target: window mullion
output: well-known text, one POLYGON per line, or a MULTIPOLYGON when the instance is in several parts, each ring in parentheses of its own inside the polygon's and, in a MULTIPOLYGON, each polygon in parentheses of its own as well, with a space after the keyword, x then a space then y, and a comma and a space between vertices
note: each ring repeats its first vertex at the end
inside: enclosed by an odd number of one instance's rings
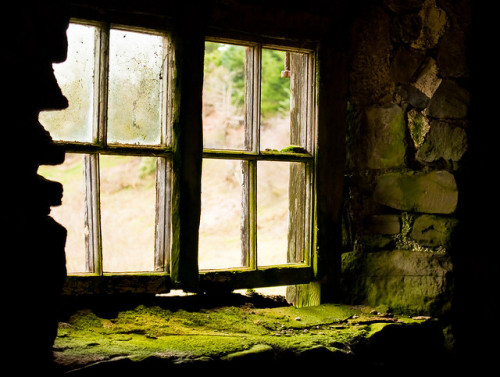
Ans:
POLYGON ((108 102, 108 87, 109 65, 109 39, 110 31, 109 24, 106 24, 99 27, 99 34, 97 48, 98 53, 97 54, 96 71, 97 75, 96 102, 95 107, 97 111, 95 122, 94 121, 93 138, 94 142, 105 147, 107 143, 107 124, 108 102))
MULTIPOLYGON (((85 202, 86 213, 85 217, 86 237, 86 248, 87 252, 86 259, 87 270, 92 273, 99 275, 103 274, 101 229, 100 212, 99 173, 99 154, 86 154, 84 158, 85 202)), ((97 29, 95 44, 96 55, 95 64, 94 95, 94 110, 92 132, 92 138, 95 144, 102 145, 106 144, 107 99, 109 50, 109 25, 101 25, 97 29)))
POLYGON ((171 274, 171 280, 174 285, 188 291, 195 291, 199 290, 198 257, 198 233, 200 220, 201 202, 201 174, 203 139, 202 134, 202 101, 204 46, 204 37, 199 29, 191 25, 179 25, 179 30, 173 35, 175 50, 175 75, 174 90, 175 102, 173 107, 172 138, 173 161, 172 170, 172 241, 170 270, 171 274))
MULTIPOLYGON (((252 80, 250 84, 253 89, 252 102, 251 106, 253 114, 251 127, 253 131, 253 144, 252 149, 256 154, 260 154, 260 127, 261 75, 261 65, 262 47, 260 44, 253 48, 254 53, 252 62, 253 66, 253 70, 252 80)), ((248 193, 249 197, 250 239, 250 268, 257 269, 258 250, 257 249, 257 164, 257 160, 248 161, 249 169, 249 188, 248 193)))
MULTIPOLYGON (((241 258, 243 267, 257 268, 257 160, 242 161, 242 173, 243 177, 242 194, 242 213, 241 230, 242 252, 241 258)), ((260 75, 261 47, 259 45, 252 47, 248 47, 246 52, 245 67, 245 101, 246 123, 246 149, 258 155, 259 151, 260 137, 259 133, 260 115, 260 75)))
POLYGON ((94 154, 86 154, 84 157, 84 170, 85 192, 85 237, 87 254, 86 259, 87 271, 98 275, 102 275, 102 248, 100 222, 100 211, 99 186, 99 162, 98 155, 94 154))
POLYGON ((170 210, 169 206, 170 188, 170 174, 171 164, 169 159, 162 157, 156 159, 156 213, 155 250, 155 271, 165 271, 169 263, 169 256, 168 252, 170 243, 170 210))

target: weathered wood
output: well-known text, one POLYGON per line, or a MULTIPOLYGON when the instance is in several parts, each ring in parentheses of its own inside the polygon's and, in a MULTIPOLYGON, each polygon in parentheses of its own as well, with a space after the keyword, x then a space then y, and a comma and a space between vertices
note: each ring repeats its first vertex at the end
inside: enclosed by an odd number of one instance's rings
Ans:
MULTIPOLYGON (((312 235, 313 214, 312 207, 312 196, 314 180, 314 164, 290 164, 289 201, 288 253, 287 257, 289 263, 305 262, 310 263, 311 255, 314 251, 311 235, 312 235)), ((299 54, 290 54, 290 73, 291 77, 290 88, 291 101, 290 120, 290 144, 302 146, 309 151, 314 151, 315 133, 316 129, 315 110, 315 94, 312 90, 314 81, 313 59, 311 55, 299 54)), ((308 284, 287 286, 286 295, 287 301, 297 306, 319 305, 319 287, 315 282, 308 284)))
POLYGON ((73 296, 90 295, 136 294, 151 294, 168 293, 170 290, 170 282, 168 278, 165 274, 123 274, 117 275, 107 274, 103 276, 89 275, 71 275, 66 278, 63 295, 73 296))
POLYGON ((288 152, 284 151, 270 150, 262 151, 259 153, 240 151, 205 150, 202 157, 211 158, 234 159, 268 161, 295 161, 300 162, 313 161, 313 155, 306 153, 288 152))
MULTIPOLYGON (((256 204, 253 196, 256 191, 256 175, 254 162, 242 161, 242 197, 241 238, 241 262, 242 266, 248 267, 256 265, 256 222, 255 209, 256 204)), ((245 149, 250 152, 243 153, 245 156, 258 154, 259 135, 258 128, 259 120, 258 122, 259 107, 255 105, 259 97, 259 80, 260 54, 256 46, 246 48, 245 63, 245 149)), ((224 158, 230 158, 237 153, 223 153, 224 158)), ((209 154, 218 155, 217 151, 209 154)))
POLYGON ((201 15, 204 9, 195 9, 184 16, 190 19, 189 24, 180 22, 173 34, 173 42, 175 46, 175 69, 174 82, 175 104, 173 110, 173 144, 172 221, 171 279, 174 284, 188 291, 196 291, 199 286, 198 263, 198 233, 200 220, 201 200, 201 178, 203 141, 202 130, 202 94, 203 76, 204 38, 202 30, 203 22, 201 15))
POLYGON ((342 41, 335 41, 328 40, 320 43, 318 51, 319 74, 318 87, 318 134, 316 182, 317 246, 317 258, 314 262, 317 278, 323 281, 321 296, 323 300, 331 300, 337 293, 340 273, 341 233, 341 214, 343 198, 344 173, 345 165, 345 145, 346 125, 348 61, 346 53, 342 47, 342 41))
POLYGON ((313 273, 310 267, 302 265, 287 265, 285 266, 279 266, 260 268, 256 270, 248 269, 235 269, 216 271, 203 271, 200 275, 200 290, 207 292, 207 291, 216 292, 217 290, 224 291, 240 289, 290 285, 295 284, 307 283, 313 279, 313 273))
POLYGON ((170 147, 161 145, 154 145, 150 146, 140 145, 122 145, 124 144, 117 145, 109 144, 105 146, 98 144, 71 142, 60 142, 56 141, 57 144, 64 145, 66 153, 94 153, 118 155, 137 156, 165 156, 172 155, 172 151, 170 147))
POLYGON ((242 179, 242 191, 241 204, 242 210, 240 222, 241 246, 241 266, 249 267, 251 263, 251 233, 252 222, 253 222, 250 209, 251 204, 250 195, 250 183, 249 179, 250 175, 249 169, 250 169, 248 161, 241 161, 242 179))
POLYGON ((170 236, 171 228, 170 207, 171 165, 170 160, 166 160, 165 158, 157 158, 156 163, 156 194, 155 227, 155 246, 154 261, 155 271, 166 271, 169 261, 170 236))
POLYGON ((100 220, 100 206, 99 183, 99 162, 98 155, 92 154, 83 155, 84 161, 83 165, 85 188, 84 192, 85 198, 85 215, 84 224, 85 228, 86 258, 86 271, 102 275, 102 250, 100 220))
POLYGON ((291 303, 296 307, 300 307, 315 306, 321 304, 321 283, 317 281, 311 281, 310 283, 304 284, 295 285, 291 285, 287 287, 286 296, 287 301, 291 303))
POLYGON ((108 96, 109 53, 109 24, 103 24, 97 29, 96 42, 95 44, 96 48, 95 74, 94 83, 94 116, 92 134, 92 138, 93 142, 99 145, 106 145, 107 135, 108 96))

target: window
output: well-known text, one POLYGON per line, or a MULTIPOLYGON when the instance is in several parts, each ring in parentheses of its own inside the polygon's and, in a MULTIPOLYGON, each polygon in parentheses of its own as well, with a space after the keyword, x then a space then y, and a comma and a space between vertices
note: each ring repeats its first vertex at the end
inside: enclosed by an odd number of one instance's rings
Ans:
POLYGON ((41 173, 64 184, 63 206, 53 208, 52 215, 68 229, 67 256, 69 290, 73 292, 132 292, 162 293, 174 288, 197 290, 249 288, 306 283, 313 280, 315 137, 315 76, 314 49, 263 41, 205 37, 203 74, 193 75, 192 81, 202 89, 200 108, 193 111, 203 119, 199 125, 188 127, 176 116, 189 92, 178 83, 190 73, 177 48, 178 41, 166 32, 128 28, 104 24, 73 22, 68 30, 68 60, 54 67, 59 84, 71 104, 65 111, 40 113, 40 120, 56 142, 64 144, 68 153, 63 166, 41 168, 41 173), (195 197, 192 212, 186 213, 178 202, 195 197), (202 140, 199 152, 196 140, 202 140), (190 247, 183 240, 189 239, 190 247))

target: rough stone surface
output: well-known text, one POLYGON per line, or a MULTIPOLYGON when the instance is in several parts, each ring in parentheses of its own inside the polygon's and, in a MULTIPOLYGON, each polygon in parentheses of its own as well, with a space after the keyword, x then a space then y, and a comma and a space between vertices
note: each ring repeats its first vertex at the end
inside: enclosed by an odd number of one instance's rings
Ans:
POLYGON ((353 47, 353 55, 350 76, 350 90, 353 102, 365 104, 370 104, 385 103, 392 98, 394 87, 394 83, 390 76, 390 61, 392 50, 392 44, 390 38, 390 16, 381 8, 374 8, 366 12, 359 18, 354 26, 354 37, 356 42, 353 47), (371 66, 374 69, 366 69, 371 66))
POLYGON ((382 175, 378 178, 373 197, 376 202, 399 210, 432 213, 450 214, 454 212, 456 208, 458 199, 458 191, 454 176, 450 173, 446 171, 435 171, 428 173, 390 173, 382 175))
POLYGON ((425 115, 418 111, 413 109, 407 113, 408 123, 408 127, 410 131, 411 136, 415 146, 418 147, 423 144, 426 136, 429 131, 430 127, 429 122, 425 115))
POLYGON ((416 218, 411 231, 410 236, 420 244, 424 246, 432 247, 441 246, 448 246, 452 235, 453 230, 457 223, 457 219, 427 215, 423 215, 416 218))
POLYGON ((425 57, 425 53, 421 50, 414 49, 409 47, 405 45, 401 45, 396 51, 393 59, 391 65, 391 76, 396 82, 403 83, 409 83, 413 76, 417 71, 423 61, 425 57))
POLYGON ((392 215, 386 214, 388 215, 374 215, 369 217, 367 227, 369 231, 381 234, 390 235, 398 234, 400 232, 401 228, 400 220, 398 215, 392 215))
POLYGON ((424 49, 432 48, 436 46, 440 38, 445 32, 448 20, 445 11, 438 7, 435 0, 426 0, 419 12, 419 17, 421 18, 422 28, 419 36, 411 45, 413 48, 424 49))
POLYGON ((384 4, 392 11, 398 13, 413 11, 420 9, 420 8, 424 2, 424 0, 409 0, 405 1, 395 0, 384 0, 384 4))
POLYGON ((409 13, 404 13, 400 14, 395 17, 391 26, 391 37, 394 42, 398 43, 411 44, 416 41, 419 37, 421 33, 422 27, 422 19, 418 13, 411 12, 409 13))
MULTIPOLYGON (((343 370, 356 373, 363 364, 370 370, 374 361, 393 364, 400 361, 402 356, 385 351, 377 356, 372 351, 382 346, 380 342, 400 345, 403 338, 408 346, 429 338, 418 336, 432 327, 432 333, 437 334, 441 331, 437 321, 427 318, 413 319, 388 312, 385 306, 377 308, 331 304, 302 308, 287 306, 262 306, 242 301, 240 306, 225 306, 205 305, 195 300, 197 309, 193 310, 189 306, 165 307, 157 301, 120 311, 109 313, 106 306, 98 305, 92 310, 73 310, 66 322, 61 323, 55 354, 56 364, 65 375, 78 376, 129 376, 166 374, 176 371, 183 375, 190 371, 213 372, 220 376, 222 372, 231 372, 223 375, 234 375, 235 370, 257 373, 268 372, 285 372, 311 371, 311 365, 335 366, 336 370, 343 370), (409 329, 419 329, 413 335, 407 334, 409 329)), ((417 347, 426 354, 408 352, 405 363, 432 355, 426 347, 417 347)))
POLYGON ((262 358, 263 355, 268 355, 271 359, 274 355, 274 351, 272 347, 266 344, 254 344, 250 349, 236 352, 227 355, 222 357, 222 360, 234 361, 236 359, 248 361, 250 360, 254 360, 258 358, 262 358))
POLYGON ((405 152, 405 121, 403 109, 397 105, 391 105, 389 106, 376 106, 368 108, 364 114, 360 131, 356 137, 356 142, 357 152, 355 156, 358 167, 376 169, 404 166, 405 152))
POLYGON ((368 253, 364 254, 353 252, 343 254, 342 283, 350 296, 358 302, 376 306, 381 304, 386 305, 393 311, 426 315, 438 313, 442 314, 449 310, 449 290, 451 282, 449 275, 452 270, 452 265, 448 256, 441 254, 436 254, 411 251, 393 250, 368 253))
POLYGON ((448 123, 437 121, 431 122, 430 129, 424 141, 416 155, 417 160, 425 162, 432 162, 441 159, 455 161, 459 161, 467 150, 467 138, 466 131, 462 128, 448 123))
POLYGON ((428 112, 429 116, 441 119, 458 119, 465 118, 467 114, 470 100, 470 94, 467 90, 456 83, 456 81, 449 79, 447 79, 442 81, 440 86, 436 91, 429 104, 428 112))
POLYGON ((469 69, 467 63, 467 58, 465 53, 466 49, 465 43, 466 35, 464 31, 459 30, 447 33, 442 37, 437 50, 437 61, 439 66, 441 77, 453 77, 455 78, 468 77, 469 73, 469 69))
POLYGON ((405 102, 409 104, 415 108, 419 110, 424 110, 428 106, 430 99, 422 92, 420 90, 409 84, 402 84, 397 86, 397 95, 405 102))
POLYGON ((414 87, 419 90, 429 98, 431 98, 439 86, 442 80, 438 75, 438 68, 436 62, 433 58, 428 58, 420 67, 418 72, 413 83, 414 87))

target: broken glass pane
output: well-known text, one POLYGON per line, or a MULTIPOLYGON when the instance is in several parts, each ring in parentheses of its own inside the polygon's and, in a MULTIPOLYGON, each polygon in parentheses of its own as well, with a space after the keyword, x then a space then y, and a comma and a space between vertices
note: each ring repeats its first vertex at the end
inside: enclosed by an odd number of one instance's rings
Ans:
POLYGON ((69 105, 67 109, 59 111, 45 111, 40 113, 39 120, 50 133, 53 139, 64 141, 91 142, 92 138, 93 109, 94 91, 93 87, 94 81, 95 59, 94 60, 96 31, 95 27, 76 24, 71 24, 67 30, 68 48, 67 60, 62 63, 53 65, 56 78, 64 96, 68 99, 69 105))
POLYGON ((107 137, 108 143, 136 144, 145 145, 158 145, 162 142, 161 111, 163 70, 164 66, 163 40, 162 36, 118 30, 110 30, 110 39, 108 113, 108 132, 107 137))

